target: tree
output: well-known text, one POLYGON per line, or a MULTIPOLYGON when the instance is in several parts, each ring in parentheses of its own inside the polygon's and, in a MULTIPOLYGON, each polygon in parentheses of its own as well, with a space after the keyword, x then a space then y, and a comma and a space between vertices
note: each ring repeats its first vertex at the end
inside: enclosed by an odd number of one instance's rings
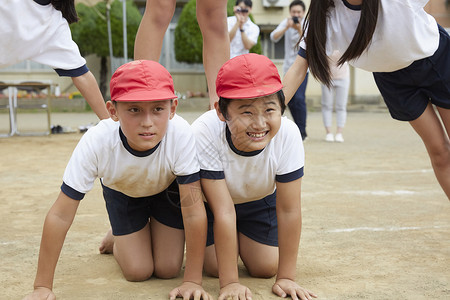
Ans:
POLYGON ((174 45, 175 49, 175 58, 177 61, 191 63, 202 63, 202 50, 203 44, 202 35, 196 17, 196 0, 190 0, 183 8, 181 13, 174 33, 175 37, 174 45))
MULTIPOLYGON (((93 8, 80 3, 75 6, 80 20, 76 23, 71 24, 71 28, 73 40, 77 43, 83 56, 91 54, 95 54, 101 58, 100 77, 100 90, 104 98, 106 94, 108 67, 107 66, 107 58, 109 54, 108 39, 106 17, 106 1, 97 3, 93 8)), ((122 6, 121 1, 116 0, 112 2, 110 13, 111 15, 111 26, 113 49, 114 56, 123 56, 123 29, 122 6)), ((126 4, 127 32, 127 48, 128 53, 133 53, 135 37, 142 17, 138 9, 132 0, 127 0, 126 4)))
MULTIPOLYGON (((178 23, 175 29, 175 40, 174 44, 175 50, 175 57, 177 61, 191 63, 202 63, 202 54, 203 42, 201 33, 196 16, 196 0, 189 0, 187 4, 184 6, 179 18, 178 23)), ((227 7, 227 16, 234 16, 233 9, 236 0, 228 0, 227 7)), ((260 39, 259 37, 256 45, 250 49, 250 52, 261 54, 261 46, 260 39)), ((250 19, 254 22, 254 17, 250 14, 250 19)))

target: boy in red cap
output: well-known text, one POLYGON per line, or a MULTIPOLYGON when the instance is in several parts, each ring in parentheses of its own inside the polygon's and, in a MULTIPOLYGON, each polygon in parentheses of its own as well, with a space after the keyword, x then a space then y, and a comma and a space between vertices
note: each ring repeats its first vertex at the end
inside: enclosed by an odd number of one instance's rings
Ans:
POLYGON ((296 284, 296 265, 301 229, 301 205, 300 196, 304 162, 304 151, 299 130, 295 123, 282 116, 285 109, 285 104, 281 81, 275 65, 265 56, 254 54, 245 54, 232 59, 223 65, 218 74, 216 84, 219 100, 214 109, 199 117, 192 125, 196 141, 200 165, 200 172, 202 188, 207 200, 208 228, 207 244, 204 269, 210 275, 219 276, 220 288, 219 300, 231 297, 238 299, 251 299, 251 291, 239 283, 237 261, 239 255, 251 276, 267 278, 278 274, 272 291, 280 297, 290 296, 294 299, 310 299, 316 295, 296 284))
POLYGON ((186 264, 183 284, 170 292, 170 300, 182 295, 194 296, 211 299, 202 287, 202 270, 206 237, 207 220, 202 198, 199 177, 199 168, 192 134, 188 123, 175 113, 177 104, 172 78, 165 68, 154 61, 134 61, 119 67, 112 77, 110 85, 112 101, 106 102, 111 119, 103 120, 84 134, 74 151, 65 171, 60 193, 45 220, 33 295, 29 295, 29 299, 46 299, 50 296, 54 297, 52 290, 54 272, 65 237, 75 215, 80 201, 92 187, 96 178, 100 178, 112 230, 110 249, 119 265, 125 278, 130 281, 143 281, 154 275, 161 278, 172 278, 179 274, 183 260, 185 237, 186 241, 186 264))

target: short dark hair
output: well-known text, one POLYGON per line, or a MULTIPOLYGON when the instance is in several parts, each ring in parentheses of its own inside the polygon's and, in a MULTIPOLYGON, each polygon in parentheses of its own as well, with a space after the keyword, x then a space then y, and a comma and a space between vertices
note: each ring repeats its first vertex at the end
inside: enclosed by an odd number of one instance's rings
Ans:
POLYGON ((247 6, 251 8, 252 8, 252 1, 250 0, 236 0, 235 6, 236 4, 236 6, 238 5, 242 2, 247 6))
MULTIPOLYGON (((231 101, 240 101, 236 99, 232 99, 221 97, 220 97, 218 102, 219 108, 220 111, 226 120, 228 120, 228 112, 227 110, 229 105, 231 101)), ((281 110, 281 114, 283 115, 286 108, 285 99, 285 98, 284 94, 282 90, 279 90, 279 91, 274 94, 276 94, 279 101, 280 106, 281 110)))
POLYGON ((291 2, 289 6, 289 10, 291 10, 292 7, 298 5, 302 6, 303 10, 306 11, 306 6, 304 2, 300 0, 295 0, 291 2))

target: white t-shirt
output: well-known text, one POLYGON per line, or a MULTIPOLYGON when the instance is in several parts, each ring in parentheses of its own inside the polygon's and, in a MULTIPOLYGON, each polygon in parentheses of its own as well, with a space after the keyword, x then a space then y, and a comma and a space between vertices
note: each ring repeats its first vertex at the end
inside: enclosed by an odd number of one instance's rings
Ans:
POLYGON ((192 126, 196 141, 198 158, 200 165, 202 178, 217 179, 225 179, 230 194, 235 204, 259 200, 273 193, 276 187, 276 181, 283 182, 290 182, 303 176, 304 154, 302 139, 297 125, 286 117, 282 117, 280 129, 270 142, 262 151, 247 152, 241 153, 232 145, 230 136, 226 134, 227 128, 225 123, 219 119, 215 110, 210 110, 193 122, 192 126))
MULTIPOLYGON (((249 53, 249 50, 245 48, 242 39, 240 30, 237 30, 235 36, 230 42, 230 58, 243 54, 249 53)), ((247 22, 243 25, 243 29, 248 38, 254 43, 257 43, 260 31, 259 27, 255 24, 248 18, 247 22)), ((228 33, 233 27, 237 23, 237 19, 234 15, 227 18, 228 28, 228 33)))
POLYGON ((26 60, 30 60, 47 65, 55 69, 68 70, 62 74, 57 70, 58 74, 65 76, 71 76, 70 70, 76 70, 72 77, 80 76, 89 70, 85 67, 86 61, 80 54, 77 44, 72 40, 70 28, 66 20, 62 15, 60 11, 56 10, 51 4, 41 5, 31 0, 4 0, 0 6, 0 18, 1 22, 0 31, 0 67, 5 67, 26 60))
POLYGON ((120 123, 109 119, 103 120, 97 125, 87 131, 81 139, 74 151, 64 173, 62 191, 71 198, 80 200, 92 187, 96 178, 101 178, 103 185, 132 197, 141 197, 155 195, 166 189, 176 177, 179 183, 189 183, 199 179, 199 165, 197 160, 195 144, 189 123, 176 114, 170 121, 165 136, 155 148, 144 152, 135 151, 130 148, 120 130, 120 123))
MULTIPOLYGON (((358 59, 348 62, 354 66, 372 72, 392 72, 406 67, 415 61, 431 56, 437 50, 439 43, 439 35, 436 20, 423 9, 428 0, 381 0, 376 28, 369 46, 358 59)), ((344 53, 354 36, 361 14, 360 7, 351 5, 344 0, 334 0, 335 7, 330 9, 327 21, 327 54, 330 55, 334 49, 344 53)), ((305 41, 301 41, 301 48, 306 49, 305 41)))

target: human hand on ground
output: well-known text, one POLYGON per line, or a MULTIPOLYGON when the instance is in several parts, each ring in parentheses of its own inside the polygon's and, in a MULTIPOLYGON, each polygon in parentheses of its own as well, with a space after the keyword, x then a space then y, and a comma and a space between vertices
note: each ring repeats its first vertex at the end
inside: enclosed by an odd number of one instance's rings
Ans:
POLYGON ((54 300, 57 298, 56 297, 52 291, 51 289, 44 287, 36 287, 32 293, 23 298, 23 300, 54 300))
POLYGON ((247 300, 251 300, 252 298, 252 294, 249 288, 237 282, 235 283, 231 283, 221 288, 220 291, 218 300, 225 300, 230 298, 232 299, 247 300))
POLYGON ((169 298, 170 300, 174 300, 178 297, 180 297, 184 299, 205 300, 212 300, 212 297, 204 290, 202 286, 193 282, 183 282, 182 285, 172 290, 169 294, 169 298))
POLYGON ((301 287, 295 282, 289 279, 278 279, 275 283, 272 288, 272 292, 277 295, 283 298, 290 296, 294 300, 299 300, 297 299, 306 300, 310 300, 313 298, 317 298, 317 295, 306 289, 301 287))

